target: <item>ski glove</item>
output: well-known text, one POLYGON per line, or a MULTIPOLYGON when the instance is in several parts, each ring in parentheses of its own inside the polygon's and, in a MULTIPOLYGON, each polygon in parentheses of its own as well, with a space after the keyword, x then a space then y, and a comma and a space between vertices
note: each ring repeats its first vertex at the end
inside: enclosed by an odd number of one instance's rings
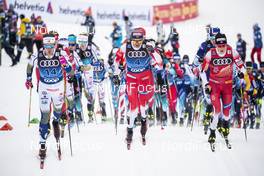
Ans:
POLYGON ((31 80, 29 79, 27 79, 25 83, 26 88, 28 89, 33 88, 33 85, 31 80))
POLYGON ((116 86, 120 85, 120 80, 118 75, 114 75, 112 79, 114 85, 118 85, 116 86))
POLYGON ((68 83, 73 83, 75 78, 73 78, 75 77, 70 75, 66 77, 69 79, 67 79, 68 83))
POLYGON ((211 94, 211 86, 207 83, 205 86, 205 93, 209 95, 211 94))

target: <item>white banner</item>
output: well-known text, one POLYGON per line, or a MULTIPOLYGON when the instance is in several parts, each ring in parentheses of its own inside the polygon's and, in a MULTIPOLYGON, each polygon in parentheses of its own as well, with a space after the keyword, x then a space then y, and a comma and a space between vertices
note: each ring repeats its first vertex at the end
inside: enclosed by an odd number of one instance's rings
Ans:
POLYGON ((50 0, 8 0, 7 3, 14 5, 14 9, 20 14, 24 14, 29 18, 34 12, 35 16, 41 15, 46 22, 50 21, 55 22, 70 23, 79 24, 83 22, 85 18, 84 13, 90 6, 91 8, 93 17, 94 17, 96 24, 101 25, 111 25, 114 20, 120 24, 123 24, 123 15, 128 15, 135 26, 136 25, 143 25, 148 26, 152 24, 152 16, 153 10, 152 6, 145 6, 111 5, 89 4, 84 2, 80 2, 71 0, 58 0, 54 1, 50 0))
POLYGON ((152 6, 129 6, 125 5, 121 6, 122 5, 116 6, 118 5, 111 6, 113 5, 92 5, 92 12, 93 16, 95 19, 97 24, 108 25, 112 23, 113 21, 117 21, 119 24, 123 23, 123 15, 127 15, 133 23, 135 25, 141 25, 148 26, 152 24, 152 6))

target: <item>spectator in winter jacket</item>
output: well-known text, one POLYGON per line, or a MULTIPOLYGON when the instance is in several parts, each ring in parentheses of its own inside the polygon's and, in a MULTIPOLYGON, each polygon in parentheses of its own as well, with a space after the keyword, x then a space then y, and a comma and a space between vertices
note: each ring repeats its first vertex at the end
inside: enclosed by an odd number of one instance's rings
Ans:
POLYGON ((165 46, 169 41, 170 43, 172 48, 173 54, 174 55, 179 55, 179 35, 175 27, 172 26, 171 29, 171 31, 167 40, 164 44, 165 46))
POLYGON ((122 42, 122 37, 123 39, 122 35, 122 31, 120 26, 115 22, 113 22, 113 25, 112 23, 114 29, 113 30, 111 34, 110 35, 111 39, 112 37, 112 48, 119 48, 121 46, 122 42))
POLYGON ((30 57, 33 52, 33 41, 35 29, 29 18, 25 18, 25 17, 22 13, 20 16, 21 23, 20 25, 20 29, 18 33, 18 34, 20 38, 20 41, 18 45, 17 52, 16 61, 19 62, 20 60, 21 55, 24 47, 26 46, 29 55, 28 58, 30 58, 30 57))
POLYGON ((17 30, 17 24, 18 16, 14 9, 13 5, 10 5, 9 8, 6 13, 3 11, 2 27, 2 35, 3 33, 2 42, 2 46, 11 59, 12 63, 11 67, 12 66, 16 65, 14 50, 15 46, 17 42, 17 36, 16 38, 17 30))
POLYGON ((244 62, 245 62, 246 56, 246 43, 242 38, 240 33, 238 34, 237 35, 238 42, 237 40, 236 45, 236 49, 240 56, 243 61, 244 62))
POLYGON ((255 61, 254 57, 255 53, 257 53, 257 57, 259 64, 261 61, 261 52, 263 45, 262 40, 262 36, 260 30, 261 30, 259 26, 257 25, 259 24, 255 24, 253 27, 254 35, 254 46, 251 53, 251 58, 252 62, 255 62, 254 59, 255 61))
POLYGON ((33 24, 35 29, 35 33, 34 42, 36 45, 38 52, 41 49, 43 44, 42 45, 43 39, 43 35, 47 33, 47 29, 46 25, 43 21, 41 17, 42 16, 38 16, 36 19, 34 24, 33 24))
POLYGON ((85 19, 84 23, 83 23, 80 25, 86 26, 88 35, 90 35, 88 36, 92 38, 90 38, 91 42, 95 33, 95 21, 92 15, 91 8, 88 8, 85 12, 85 19))
POLYGON ((128 16, 125 16, 123 17, 125 24, 126 37, 127 41, 130 37, 130 35, 132 31, 133 24, 129 18, 128 16))

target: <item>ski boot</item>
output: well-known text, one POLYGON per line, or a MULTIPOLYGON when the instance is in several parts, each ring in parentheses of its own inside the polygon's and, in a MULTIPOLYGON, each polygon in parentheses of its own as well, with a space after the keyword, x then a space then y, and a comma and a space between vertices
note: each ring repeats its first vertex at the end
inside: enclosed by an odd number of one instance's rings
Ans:
POLYGON ((228 137, 229 133, 230 125, 229 121, 225 121, 224 119, 223 124, 223 134, 227 148, 230 149, 232 148, 231 143, 230 145, 228 137))
POLYGON ((210 134, 208 140, 209 144, 210 142, 210 147, 213 153, 214 151, 215 153, 215 141, 216 137, 215 130, 210 129, 210 134))
POLYGON ((61 159, 61 154, 60 139, 60 129, 59 122, 57 120, 53 120, 52 123, 54 132, 54 136, 56 140, 57 147, 58 157, 60 161, 61 159))
POLYGON ((245 120, 244 118, 243 129, 246 129, 247 128, 249 123, 249 119, 247 117, 245 120))
POLYGON ((72 128, 74 125, 75 121, 74 114, 72 112, 68 112, 69 119, 70 127, 72 128))
POLYGON ((9 66, 11 67, 15 66, 17 63, 16 58, 15 60, 15 56, 13 57, 12 58, 12 64, 9 66))
POLYGON ((179 124, 181 128, 184 124, 184 118, 180 118, 180 121, 179 124))
POLYGON ((127 128, 127 135, 126 139, 127 145, 127 149, 130 150, 132 141, 133 133, 133 128, 127 128))
POLYGON ((75 117, 78 124, 80 124, 83 120, 81 112, 77 111, 75 113, 75 117))
POLYGON ((141 122, 141 127, 140 132, 142 136, 142 144, 145 145, 146 145, 146 140, 145 136, 147 131, 147 124, 146 119, 142 119, 141 122))
POLYGON ((123 125, 121 124, 124 124, 124 117, 121 117, 119 123, 119 124, 123 125))
POLYGON ((103 116, 101 117, 102 123, 105 123, 107 120, 106 116, 103 116))
POLYGON ((159 111, 161 111, 160 108, 156 107, 156 117, 157 125, 161 125, 161 117, 162 119, 161 115, 162 117, 162 112, 159 111))
POLYGON ((100 103, 102 115, 102 122, 106 122, 107 120, 105 107, 105 103, 100 103))
POLYGON ((141 116, 142 115, 138 114, 135 120, 135 124, 136 126, 140 126, 141 125, 140 120, 141 122, 141 116))
POLYGON ((250 120, 250 129, 254 129, 255 123, 255 119, 253 114, 250 120))
POLYGON ((64 138, 64 133, 65 127, 67 123, 67 117, 66 112, 63 112, 59 121, 59 123, 61 127, 61 138, 64 138))
POLYGON ((167 127, 167 112, 163 112, 162 124, 162 128, 163 130, 166 125, 167 127))
POLYGON ((223 132, 224 131, 223 124, 223 119, 221 118, 220 117, 217 125, 217 129, 221 136, 224 137, 223 132))
POLYGON ((204 133, 206 136, 209 128, 210 122, 210 117, 207 112, 206 114, 203 121, 204 129, 204 133))
POLYGON ((93 114, 94 110, 93 112, 94 107, 93 109, 93 104, 89 103, 87 104, 88 116, 89 118, 88 123, 93 123, 94 119, 93 120, 93 116, 94 112, 93 114))
POLYGON ((40 159, 45 159, 46 157, 46 153, 47 149, 45 143, 41 143, 40 147, 39 154, 40 159))
POLYGON ((148 109, 148 113, 147 117, 149 121, 149 125, 150 127, 154 125, 154 114, 152 108, 150 108, 148 109))
POLYGON ((261 120, 258 116, 256 119, 256 129, 260 129, 260 122, 261 120))
POLYGON ((190 127, 192 123, 192 121, 189 117, 187 123, 187 127, 190 127))
POLYGON ((172 121, 172 125, 176 125, 177 123, 176 117, 176 113, 175 112, 171 112, 172 121))
POLYGON ((44 167, 44 161, 46 157, 46 153, 47 149, 45 143, 42 143, 40 147, 39 153, 40 163, 40 169, 43 169, 44 167))
POLYGON ((94 119, 93 118, 93 112, 92 111, 88 111, 88 115, 89 119, 88 118, 88 123, 93 123, 94 119))

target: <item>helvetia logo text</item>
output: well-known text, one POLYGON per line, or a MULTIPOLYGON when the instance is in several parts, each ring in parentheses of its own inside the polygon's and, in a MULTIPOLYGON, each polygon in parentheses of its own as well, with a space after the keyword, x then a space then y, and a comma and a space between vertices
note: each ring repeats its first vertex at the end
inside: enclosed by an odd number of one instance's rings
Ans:
POLYGON ((30 11, 35 12, 45 12, 53 14, 51 13, 53 13, 53 9, 50 1, 46 7, 45 5, 38 3, 32 4, 26 1, 18 1, 16 0, 14 3, 14 8, 18 10, 30 11))

